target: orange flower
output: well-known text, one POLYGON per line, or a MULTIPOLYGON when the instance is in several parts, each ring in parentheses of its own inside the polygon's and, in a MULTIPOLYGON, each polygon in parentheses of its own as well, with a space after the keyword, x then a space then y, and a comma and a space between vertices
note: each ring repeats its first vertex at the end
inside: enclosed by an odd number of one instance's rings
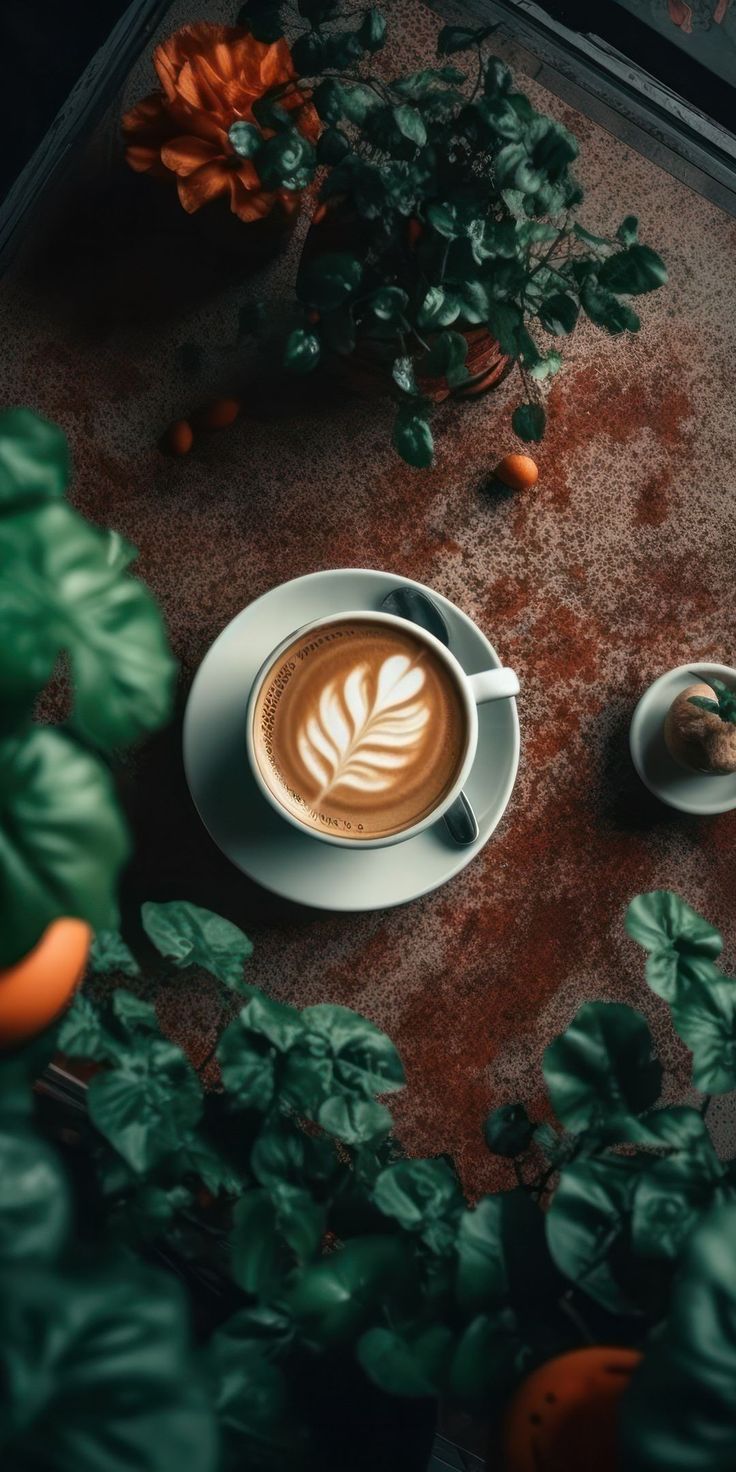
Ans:
MULTIPOLYGON (((134 170, 162 178, 175 176, 181 205, 190 214, 215 197, 229 195, 231 210, 245 222, 265 217, 277 202, 289 213, 298 208, 298 192, 283 189, 265 190, 252 160, 237 155, 229 139, 229 129, 236 120, 254 123, 253 104, 273 87, 295 79, 289 47, 283 38, 271 44, 260 42, 244 29, 203 22, 184 27, 155 49, 153 62, 161 87, 130 110, 122 119, 127 161, 134 170)), ((294 112, 297 129, 313 143, 321 127, 314 107, 295 87, 277 100, 283 108, 294 112)), ((263 129, 264 139, 273 135, 269 129, 263 129)))

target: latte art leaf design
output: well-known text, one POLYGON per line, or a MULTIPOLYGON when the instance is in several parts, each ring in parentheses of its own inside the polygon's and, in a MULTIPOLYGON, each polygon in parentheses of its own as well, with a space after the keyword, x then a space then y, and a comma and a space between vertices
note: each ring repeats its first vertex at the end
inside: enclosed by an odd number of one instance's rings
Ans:
POLYGON ((319 786, 315 801, 341 786, 368 794, 389 790, 423 741, 430 714, 426 700, 416 699, 425 683, 425 672, 405 655, 392 655, 380 666, 373 693, 368 664, 358 664, 349 672, 340 689, 336 681, 330 681, 321 692, 316 712, 306 720, 298 734, 297 747, 302 762, 319 786))

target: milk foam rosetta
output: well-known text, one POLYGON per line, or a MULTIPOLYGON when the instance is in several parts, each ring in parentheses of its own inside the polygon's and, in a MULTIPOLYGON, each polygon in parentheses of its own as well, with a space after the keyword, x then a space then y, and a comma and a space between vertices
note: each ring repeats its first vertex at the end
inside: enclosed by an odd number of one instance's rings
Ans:
POLYGON ((295 640, 266 673, 255 705, 253 732, 255 754, 262 776, 279 803, 314 829, 356 839, 389 836, 415 824, 440 803, 456 780, 467 743, 467 724, 463 702, 452 673, 428 645, 408 631, 367 618, 313 629, 295 640))

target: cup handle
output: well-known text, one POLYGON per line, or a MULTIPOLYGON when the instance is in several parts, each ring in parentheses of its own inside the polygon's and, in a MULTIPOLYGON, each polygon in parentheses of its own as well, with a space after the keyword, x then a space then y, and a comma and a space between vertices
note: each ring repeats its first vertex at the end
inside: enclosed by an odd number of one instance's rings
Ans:
POLYGON ((511 668, 502 667, 467 676, 473 698, 477 704, 518 695, 520 690, 519 680, 515 672, 511 668))

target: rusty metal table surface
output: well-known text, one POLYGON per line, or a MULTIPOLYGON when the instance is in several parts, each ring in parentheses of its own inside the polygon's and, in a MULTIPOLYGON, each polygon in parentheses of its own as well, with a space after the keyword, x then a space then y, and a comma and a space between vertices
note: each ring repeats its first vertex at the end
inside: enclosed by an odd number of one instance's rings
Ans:
MULTIPOLYGON (((470 407, 449 406, 439 417, 436 465, 416 473, 398 460, 389 445, 389 405, 304 399, 274 418, 247 410, 232 430, 201 440, 187 460, 168 460, 155 446, 164 425, 243 371, 235 344, 237 307, 249 293, 277 292, 293 275, 299 241, 249 285, 215 270, 206 252, 193 269, 180 231, 158 233, 141 208, 111 225, 92 188, 51 203, 0 292, 2 402, 27 404, 59 422, 71 440, 75 467, 72 499, 89 517, 117 528, 140 549, 138 568, 161 600, 181 669, 181 701, 209 644, 240 608, 278 582, 320 567, 387 567, 437 587, 477 621, 521 678, 522 765, 511 803, 494 839, 468 869, 437 893, 402 908, 358 917, 310 912, 277 901, 233 870, 206 836, 189 800, 182 773, 179 721, 133 757, 122 778, 138 844, 124 899, 187 897, 221 910, 244 927, 256 944, 249 977, 274 995, 301 1005, 329 999, 359 1009, 391 1033, 407 1064, 408 1088, 394 1102, 399 1137, 411 1153, 452 1152, 472 1193, 490 1183, 492 1169, 480 1132, 490 1106, 516 1096, 540 1104, 540 1052, 585 998, 626 1000, 648 1014, 671 1069, 669 1089, 683 1090, 688 1058, 673 1038, 665 1007, 644 988, 642 956, 623 933, 627 899, 643 889, 672 886, 726 932, 726 961, 736 962, 736 908, 733 885, 736 814, 701 821, 661 808, 638 783, 628 759, 627 728, 636 699, 656 674, 691 659, 734 661, 736 222, 535 84, 519 77, 532 99, 578 134, 587 227, 611 231, 629 211, 640 217, 643 237, 667 258, 671 284, 641 304, 643 329, 637 338, 611 339, 584 325, 566 351, 566 365, 548 395, 549 431, 537 454, 542 475, 534 492, 500 496, 487 486, 494 462, 517 445, 509 425, 515 380, 470 407), (197 372, 183 371, 180 347, 194 340, 206 350, 197 372)), ((161 994, 161 1018, 198 1060, 210 1050, 219 1015, 214 990, 203 977, 161 994)), ((393 13, 388 67, 427 64, 440 20, 414 0, 402 0, 393 13)), ((166 30, 195 17, 230 18, 224 5, 173 6, 166 30)), ((144 58, 129 81, 125 103, 151 88, 150 60, 144 58)))

